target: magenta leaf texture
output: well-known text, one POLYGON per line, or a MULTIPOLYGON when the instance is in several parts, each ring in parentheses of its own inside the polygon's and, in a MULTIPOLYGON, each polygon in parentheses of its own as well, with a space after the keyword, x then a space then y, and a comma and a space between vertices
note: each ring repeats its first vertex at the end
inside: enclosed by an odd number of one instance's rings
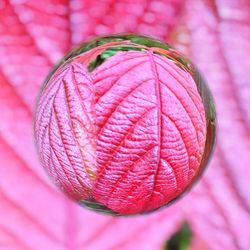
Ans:
MULTIPOLYGON (((28 1, 2 0, 0 4, 0 165, 1 172, 0 187, 0 249, 38 249, 83 249, 92 250, 101 249, 106 250, 161 249, 168 238, 186 221, 190 224, 194 241, 191 248, 217 250, 248 250, 250 246, 250 229, 249 166, 250 136, 249 131, 250 115, 248 106, 250 102, 250 85, 248 81, 250 77, 249 55, 250 23, 249 15, 250 3, 246 0, 210 0, 122 1, 85 1, 81 0, 69 1, 28 1), (218 119, 218 136, 214 156, 200 183, 183 199, 168 208, 146 216, 126 218, 114 218, 95 214, 76 205, 60 194, 51 183, 39 163, 34 145, 32 130, 32 115, 35 104, 35 99, 42 84, 51 67, 73 46, 94 35, 120 32, 136 32, 155 36, 173 43, 191 57, 206 79, 215 99, 218 119)), ((65 89, 61 88, 61 94, 65 94, 65 89)))
MULTIPOLYGON (((207 127, 215 121, 206 116, 204 98, 211 99, 207 92, 202 97, 197 88, 205 89, 201 81, 195 82, 193 75, 197 73, 190 68, 184 69, 185 65, 177 61, 177 52, 156 47, 152 48, 133 43, 133 41, 156 44, 160 46, 168 46, 158 41, 143 37, 123 35, 119 39, 125 39, 121 42, 109 42, 79 55, 74 56, 56 69, 42 88, 36 111, 35 124, 35 134, 39 153, 44 167, 60 188, 77 201, 96 202, 117 213, 124 214, 132 214, 146 212, 156 209, 170 202, 184 192, 198 176, 198 174, 204 166, 202 161, 207 150, 204 146, 211 136, 207 131, 207 127), (119 50, 100 65, 95 66, 95 62, 102 56, 106 56, 119 50)), ((103 37, 98 39, 99 44, 107 39, 118 39, 114 37, 107 38, 103 37)), ((87 48, 96 41, 88 42, 87 48)))
POLYGON ((110 60, 99 67, 94 73, 94 85, 98 91, 98 98, 96 106, 97 125, 99 129, 97 144, 97 163, 100 168, 95 186, 94 194, 95 198, 116 211, 125 213, 147 211, 157 208, 171 200, 184 190, 188 183, 197 171, 204 150, 206 125, 205 120, 205 113, 202 102, 197 89, 195 93, 196 86, 190 75, 179 70, 177 66, 149 51, 148 54, 140 52, 130 51, 113 56, 110 60), (124 163, 124 170, 120 167, 121 162, 124 163), (133 77, 142 74, 139 78, 133 77), (125 120, 123 114, 127 114, 125 120))

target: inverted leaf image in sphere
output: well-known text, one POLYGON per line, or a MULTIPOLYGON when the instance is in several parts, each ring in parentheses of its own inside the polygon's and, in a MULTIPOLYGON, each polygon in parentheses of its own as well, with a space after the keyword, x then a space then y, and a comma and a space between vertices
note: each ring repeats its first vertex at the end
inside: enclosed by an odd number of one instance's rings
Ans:
POLYGON ((47 79, 40 92, 35 115, 35 137, 39 155, 43 166, 56 185, 71 198, 81 204, 96 211, 119 215, 139 214, 149 212, 168 204, 189 189, 201 174, 211 154, 215 136, 215 110, 210 92, 199 74, 190 61, 168 45, 152 38, 128 34, 105 37, 101 37, 84 44, 67 55, 54 69, 47 79))

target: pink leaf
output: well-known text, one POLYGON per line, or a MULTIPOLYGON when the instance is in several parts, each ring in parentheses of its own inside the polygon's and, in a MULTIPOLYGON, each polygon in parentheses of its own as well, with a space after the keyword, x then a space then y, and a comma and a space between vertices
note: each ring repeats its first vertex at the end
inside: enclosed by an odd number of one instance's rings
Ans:
POLYGON ((93 89, 91 79, 84 67, 78 63, 68 65, 55 74, 49 82, 43 91, 41 98, 38 103, 35 127, 37 138, 37 143, 40 155, 45 166, 51 177, 54 178, 60 187, 76 199, 84 198, 88 198, 92 187, 96 170, 95 169, 96 165, 94 161, 95 157, 95 139, 94 114, 92 102, 93 98, 92 89, 93 89))
POLYGON ((97 153, 98 176, 94 192, 94 197, 115 211, 123 213, 134 213, 154 209, 171 200, 184 190, 197 171, 204 149, 206 124, 203 106, 194 82, 189 74, 181 71, 174 63, 149 51, 148 53, 131 51, 117 54, 103 64, 93 73, 94 85, 97 91, 96 95, 97 101, 95 108, 96 110, 98 133, 96 155, 97 153), (126 113, 127 120, 122 119, 126 113), (123 161, 123 168, 119 166, 123 161), (171 150, 176 147, 175 153, 171 150), (138 76, 136 81, 134 75, 138 76))

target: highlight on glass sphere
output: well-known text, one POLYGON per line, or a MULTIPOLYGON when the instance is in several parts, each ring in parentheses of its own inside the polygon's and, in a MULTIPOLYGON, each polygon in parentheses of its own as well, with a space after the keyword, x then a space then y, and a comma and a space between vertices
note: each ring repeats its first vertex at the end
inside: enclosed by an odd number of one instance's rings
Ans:
POLYGON ((147 213, 169 204, 190 188, 204 170, 212 150, 215 136, 215 110, 211 94, 198 72, 190 61, 170 46, 158 40, 133 34, 124 34, 101 37, 84 44, 71 52, 56 66, 43 85, 38 100, 35 116, 35 138, 42 165, 52 179, 61 190, 75 201, 93 210, 114 215, 129 215, 147 213))

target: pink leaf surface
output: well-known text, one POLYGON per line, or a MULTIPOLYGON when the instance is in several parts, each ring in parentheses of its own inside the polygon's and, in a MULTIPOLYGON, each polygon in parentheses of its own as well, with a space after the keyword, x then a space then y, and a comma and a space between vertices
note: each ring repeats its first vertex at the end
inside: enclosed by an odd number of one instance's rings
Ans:
MULTIPOLYGON (((190 72, 183 70, 170 59, 154 53, 153 48, 143 51, 133 51, 119 52, 91 72, 87 70, 85 63, 89 58, 91 51, 72 58, 70 62, 60 66, 51 77, 43 88, 41 92, 36 111, 35 124, 35 135, 39 153, 44 167, 55 182, 68 194, 77 201, 93 199, 115 212, 122 214, 131 214, 147 212, 163 206, 184 192, 193 181, 203 166, 201 162, 205 149, 207 128, 204 106, 195 82, 190 72)), ((129 44, 130 40, 124 40, 125 45, 129 44)), ((115 43, 107 43, 113 46, 115 43)))
POLYGON ((37 136, 37 144, 43 162, 48 168, 47 170, 51 177, 55 179, 59 186, 75 199, 87 198, 93 185, 93 179, 96 172, 94 158, 95 138, 93 122, 94 118, 91 104, 92 98, 91 88, 92 84, 91 79, 86 69, 80 63, 75 63, 67 66, 54 75, 51 80, 53 84, 46 86, 40 99, 37 109, 37 119, 35 124, 35 128, 37 136), (83 132, 79 129, 83 127, 83 132))
POLYGON ((115 55, 93 73, 94 86, 97 90, 96 112, 98 132, 97 145, 97 163, 99 171, 94 193, 96 199, 117 212, 126 213, 136 213, 142 211, 149 211, 163 205, 178 195, 187 185, 197 171, 204 150, 206 125, 204 108, 196 87, 195 83, 187 72, 183 72, 172 62, 149 51, 146 53, 132 51, 115 55), (124 169, 119 168, 120 162, 124 163, 124 169), (134 75, 138 76, 139 81, 134 80, 134 75), (126 121, 121 117, 126 114, 126 121), (178 150, 173 153, 173 146, 178 150), (151 182, 154 187, 150 188, 151 182))
POLYGON ((248 80, 250 76, 248 55, 249 51, 249 1, 227 0, 205 1, 198 0, 176 1, 83 1, 77 0, 68 2, 64 1, 9 1, 5 0, 0 2, 0 162, 1 171, 0 190, 0 249, 122 249, 126 250, 141 249, 161 249, 165 241, 184 220, 188 220, 196 237, 210 249, 250 249, 249 188, 249 156, 250 142, 248 105, 250 101, 248 80), (95 214, 76 205, 57 192, 45 175, 38 161, 33 143, 32 128, 32 114, 35 98, 41 85, 54 62, 59 59, 71 46, 92 35, 125 31, 139 32, 165 39, 170 38, 185 50, 197 65, 207 80, 215 98, 218 115, 218 138, 215 154, 204 177, 191 193, 170 207, 150 215, 130 218, 113 218, 95 214), (185 30, 185 33, 178 33, 177 30, 185 30))

